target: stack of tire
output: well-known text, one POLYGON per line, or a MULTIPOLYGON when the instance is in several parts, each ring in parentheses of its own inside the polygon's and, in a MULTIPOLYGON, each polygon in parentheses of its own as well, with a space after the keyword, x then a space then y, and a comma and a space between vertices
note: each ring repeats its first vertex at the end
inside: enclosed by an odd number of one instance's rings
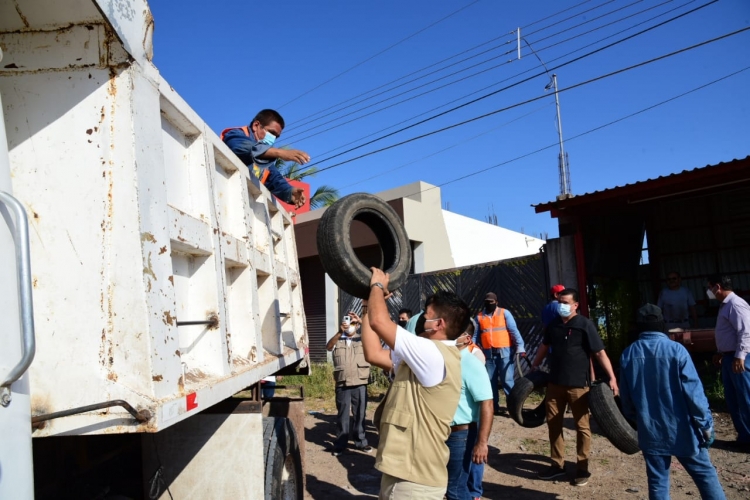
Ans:
MULTIPOLYGON (((619 397, 615 397, 606 382, 597 381, 593 383, 589 395, 589 407, 602 432, 616 448, 627 454, 636 454, 639 450, 636 431, 629 421, 622 414, 619 404, 619 397)), ((526 401, 533 392, 540 391, 545 388, 549 380, 549 375, 541 371, 534 371, 521 378, 517 379, 511 392, 508 397, 508 408, 511 418, 520 425, 527 428, 539 427, 546 422, 545 401, 541 402, 537 407, 529 409, 524 407, 526 401)))

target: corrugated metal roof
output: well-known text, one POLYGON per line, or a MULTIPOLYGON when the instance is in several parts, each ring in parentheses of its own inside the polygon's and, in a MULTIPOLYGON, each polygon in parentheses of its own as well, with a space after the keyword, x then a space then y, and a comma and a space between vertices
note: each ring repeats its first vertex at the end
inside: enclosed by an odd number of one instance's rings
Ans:
POLYGON ((746 164, 750 167, 750 156, 743 158, 697 168, 686 170, 680 172, 614 187, 559 199, 533 205, 537 213, 544 212, 556 208, 561 208, 570 204, 580 204, 594 198, 609 197, 608 195, 616 196, 629 192, 645 190, 657 187, 659 185, 677 182, 698 176, 711 175, 726 170, 741 168, 746 164))

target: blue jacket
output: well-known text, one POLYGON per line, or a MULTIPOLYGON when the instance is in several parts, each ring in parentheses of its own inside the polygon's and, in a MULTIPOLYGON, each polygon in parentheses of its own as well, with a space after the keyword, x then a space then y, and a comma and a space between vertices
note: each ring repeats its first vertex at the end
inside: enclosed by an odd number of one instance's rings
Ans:
POLYGON ((276 159, 268 159, 260 158, 271 146, 257 141, 248 127, 226 129, 221 135, 223 141, 250 169, 251 174, 260 180, 273 195, 287 203, 292 203, 291 197, 293 188, 281 174, 276 167, 276 159))
POLYGON ((559 314, 559 303, 557 300, 553 300, 547 304, 542 311, 541 316, 541 321, 545 327, 549 325, 559 314))
POLYGON ((699 445, 704 442, 701 431, 713 428, 713 421, 703 387, 687 350, 680 344, 669 339, 663 332, 643 332, 637 341, 624 350, 620 362, 620 394, 623 415, 637 422, 639 446, 644 453, 658 455, 668 455, 688 457, 698 455, 699 445))

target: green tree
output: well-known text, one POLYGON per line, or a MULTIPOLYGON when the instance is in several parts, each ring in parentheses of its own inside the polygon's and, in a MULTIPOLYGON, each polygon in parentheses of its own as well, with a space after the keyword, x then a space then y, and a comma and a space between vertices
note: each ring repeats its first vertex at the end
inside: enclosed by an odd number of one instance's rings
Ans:
MULTIPOLYGON (((311 197, 310 202, 310 206, 313 210, 319 208, 330 206, 340 198, 339 190, 329 185, 321 185, 315 191, 311 197)), ((317 173, 317 167, 309 167, 303 172, 300 164, 296 162, 288 163, 280 159, 276 161, 276 165, 282 175, 289 180, 300 180, 304 177, 313 176, 317 173)))

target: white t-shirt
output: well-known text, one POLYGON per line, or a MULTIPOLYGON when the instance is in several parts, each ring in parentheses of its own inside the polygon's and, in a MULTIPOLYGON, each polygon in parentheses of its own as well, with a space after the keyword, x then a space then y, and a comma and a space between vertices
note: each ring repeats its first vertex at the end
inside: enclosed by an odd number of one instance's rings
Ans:
MULTIPOLYGON (((445 377, 445 361, 438 347, 430 340, 412 334, 398 325, 394 347, 391 353, 391 358, 395 373, 400 363, 405 362, 414 373, 420 383, 425 387, 433 387, 439 384, 445 377)), ((444 340, 443 343, 450 346, 455 346, 455 340, 444 340)))

